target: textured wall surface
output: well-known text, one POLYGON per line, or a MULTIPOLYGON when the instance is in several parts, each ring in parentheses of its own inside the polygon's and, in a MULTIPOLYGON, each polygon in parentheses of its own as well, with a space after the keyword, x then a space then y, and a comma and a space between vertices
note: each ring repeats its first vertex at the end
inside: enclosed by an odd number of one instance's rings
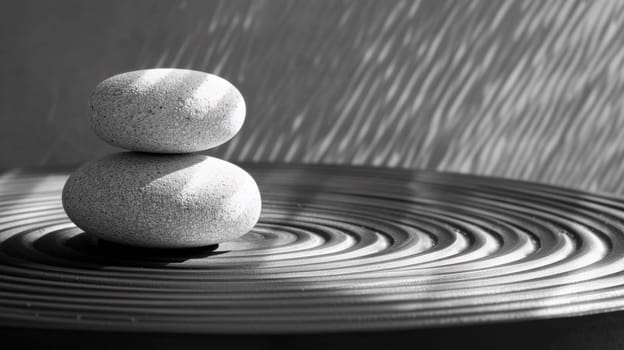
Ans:
POLYGON ((57 1, 29 1, 6 2, 0 12, 0 167, 73 164, 113 151, 90 132, 87 123, 87 101, 91 89, 101 80, 119 72, 150 67, 184 67, 222 75, 240 88, 248 104, 247 124, 234 140, 210 153, 233 160, 339 163, 437 169, 533 180, 624 195, 623 133, 624 121, 624 1, 480 1, 328 1, 57 1))

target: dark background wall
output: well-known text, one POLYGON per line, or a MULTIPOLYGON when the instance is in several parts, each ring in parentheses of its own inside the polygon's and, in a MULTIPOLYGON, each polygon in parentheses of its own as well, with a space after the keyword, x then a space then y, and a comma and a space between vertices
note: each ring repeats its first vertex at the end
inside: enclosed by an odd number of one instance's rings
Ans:
POLYGON ((87 125, 87 101, 91 90, 100 80, 120 72, 149 67, 180 67, 218 73, 238 86, 247 100, 248 112, 246 125, 234 140, 210 153, 232 160, 341 163, 399 167, 426 168, 527 179, 599 191, 624 194, 623 136, 624 118, 624 1, 609 1, 480 1, 354 1, 319 0, 311 1, 179 1, 51 1, 3 1, 0 12, 0 168, 76 164, 115 150, 93 136, 87 125))

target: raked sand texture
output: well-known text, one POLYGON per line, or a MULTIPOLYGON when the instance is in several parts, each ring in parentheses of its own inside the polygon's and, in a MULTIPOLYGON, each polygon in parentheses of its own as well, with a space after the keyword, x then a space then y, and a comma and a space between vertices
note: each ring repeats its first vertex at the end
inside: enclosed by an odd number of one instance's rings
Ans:
MULTIPOLYGON (((58 197, 66 175, 14 173, 0 179, 0 207, 7 208, 0 213, 0 273, 4 279, 0 308, 0 326, 95 330, 197 333, 306 333, 409 329, 520 321, 624 310, 624 201, 618 198, 531 183, 447 173, 354 167, 252 164, 247 167, 263 191, 263 217, 248 235, 215 246, 191 249, 141 249, 111 244, 94 238, 73 225, 63 213, 58 197)), ((558 319, 540 342, 551 345, 550 338, 568 338, 569 323, 558 319)), ((486 343, 501 345, 535 335, 516 323, 521 330, 507 340, 484 332, 486 343)), ((591 335, 602 334, 612 339, 618 327, 609 327, 611 332, 597 333, 591 329, 623 319, 615 316, 608 322, 585 321, 591 335)))

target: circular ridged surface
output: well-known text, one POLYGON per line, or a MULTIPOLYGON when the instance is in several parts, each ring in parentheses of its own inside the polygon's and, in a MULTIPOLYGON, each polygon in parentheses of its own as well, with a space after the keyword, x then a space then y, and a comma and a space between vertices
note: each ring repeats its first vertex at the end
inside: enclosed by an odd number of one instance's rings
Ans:
POLYGON ((395 329, 580 315, 624 308, 624 202, 616 198, 524 182, 445 173, 325 166, 247 165, 243 165, 257 180, 263 197, 263 213, 254 230, 236 241, 199 249, 157 250, 130 248, 101 241, 77 229, 66 217, 60 205, 60 190, 68 175, 7 172, 0 176, 0 325, 28 327, 210 333, 225 332, 237 333, 395 329))

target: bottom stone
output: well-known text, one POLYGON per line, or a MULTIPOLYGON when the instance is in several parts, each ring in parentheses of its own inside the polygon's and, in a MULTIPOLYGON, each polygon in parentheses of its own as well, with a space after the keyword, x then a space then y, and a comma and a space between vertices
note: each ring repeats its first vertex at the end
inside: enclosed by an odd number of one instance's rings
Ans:
POLYGON ((126 152, 113 154, 85 164, 70 176, 63 189, 62 200, 64 209, 70 219, 80 228, 105 240, 134 246, 167 248, 204 246, 235 239, 250 231, 259 219, 261 207, 260 192, 254 180, 247 172, 235 165, 220 159, 198 154, 166 155, 126 152))

